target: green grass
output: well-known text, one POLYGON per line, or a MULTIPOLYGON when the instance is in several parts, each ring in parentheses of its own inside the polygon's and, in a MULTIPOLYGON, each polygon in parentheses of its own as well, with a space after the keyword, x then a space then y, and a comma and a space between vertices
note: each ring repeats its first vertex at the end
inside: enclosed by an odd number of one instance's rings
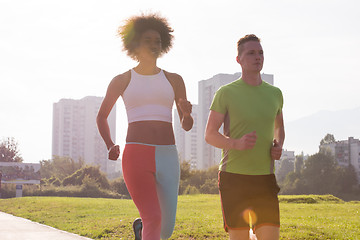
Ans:
MULTIPOLYGON (((81 198, 41 197, 24 197, 22 198, 4 199, 0 200, 0 211, 6 212, 38 222, 94 239, 133 239, 132 222, 138 216, 138 212, 131 200, 119 199, 81 198)), ((281 226, 281 239, 360 239, 360 202, 345 202, 332 196, 306 195, 308 196, 280 196, 281 226)), ((227 235, 222 228, 222 219, 219 195, 184 195, 179 197, 177 219, 175 229, 171 239, 227 239, 227 235)))

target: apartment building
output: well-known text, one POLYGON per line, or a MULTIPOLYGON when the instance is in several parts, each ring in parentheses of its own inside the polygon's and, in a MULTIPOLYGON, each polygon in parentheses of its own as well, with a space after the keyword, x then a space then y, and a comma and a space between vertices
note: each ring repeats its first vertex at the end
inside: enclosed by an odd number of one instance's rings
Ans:
POLYGON ((339 165, 345 167, 351 164, 355 169, 356 173, 357 171, 358 180, 360 183, 360 140, 353 137, 350 137, 346 140, 342 140, 330 143, 320 145, 319 148, 324 151, 328 151, 332 154, 339 165))
POLYGON ((198 136, 198 129, 197 125, 198 121, 198 105, 193 104, 192 109, 192 115, 194 122, 192 129, 189 131, 185 131, 181 126, 178 113, 176 109, 174 109, 174 131, 175 139, 180 160, 183 161, 189 161, 192 169, 198 169, 198 164, 197 160, 200 156, 198 136))
MULTIPOLYGON (((102 101, 102 97, 88 96, 78 100, 70 99, 62 99, 58 102, 53 104, 53 118, 52 141, 52 156, 65 156, 70 157, 75 160, 82 159, 89 165, 99 166, 102 171, 108 174, 112 173, 116 167, 116 162, 107 160, 107 149, 98 131, 96 123, 96 117, 102 101)), ((115 105, 108 118, 109 125, 112 138, 116 139, 116 109, 115 105)))

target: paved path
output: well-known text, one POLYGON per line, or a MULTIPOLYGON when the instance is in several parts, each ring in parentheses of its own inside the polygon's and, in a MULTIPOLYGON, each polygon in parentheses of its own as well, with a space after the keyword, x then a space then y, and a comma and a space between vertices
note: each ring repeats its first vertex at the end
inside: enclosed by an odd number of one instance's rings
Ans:
POLYGON ((11 215, 6 213, 0 212, 0 239, 3 240, 91 240, 90 238, 82 237, 78 235, 60 230, 44 225, 22 218, 11 215))

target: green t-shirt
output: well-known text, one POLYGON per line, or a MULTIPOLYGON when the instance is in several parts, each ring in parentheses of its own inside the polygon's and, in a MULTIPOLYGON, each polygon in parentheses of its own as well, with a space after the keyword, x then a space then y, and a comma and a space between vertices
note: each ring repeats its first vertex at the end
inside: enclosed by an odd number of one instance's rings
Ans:
POLYGON ((228 150, 222 149, 222 158, 220 163, 219 170, 233 173, 249 175, 265 175, 274 173, 274 164, 270 154, 271 148, 273 143, 275 119, 277 115, 281 113, 283 104, 283 99, 281 90, 263 81, 259 86, 253 86, 246 84, 241 78, 218 89, 214 97, 210 110, 225 114, 224 127, 224 135, 228 136, 234 139, 240 138, 244 135, 256 131, 257 139, 256 143, 253 149, 240 151, 232 149, 228 150))

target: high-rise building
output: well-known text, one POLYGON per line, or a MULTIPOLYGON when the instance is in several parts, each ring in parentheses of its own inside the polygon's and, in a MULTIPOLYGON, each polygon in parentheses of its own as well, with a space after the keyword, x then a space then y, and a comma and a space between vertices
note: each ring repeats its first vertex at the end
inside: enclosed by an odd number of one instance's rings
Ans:
POLYGON ((286 174, 282 173, 283 174, 286 176, 288 172, 293 171, 294 171, 295 156, 295 152, 294 151, 290 151, 284 150, 283 149, 282 154, 279 160, 275 160, 275 171, 276 177, 279 173, 280 167, 283 161, 286 161, 289 166, 292 166, 288 168, 286 168, 286 174))
POLYGON ((197 160, 199 157, 200 151, 198 151, 199 147, 198 134, 198 129, 197 125, 198 121, 198 105, 193 104, 192 109, 192 115, 194 122, 192 129, 189 131, 185 131, 181 126, 178 113, 176 109, 174 109, 174 132, 176 144, 180 159, 181 160, 189 161, 192 169, 198 168, 197 164, 198 164, 197 160))
MULTIPOLYGON (((96 123, 96 117, 103 99, 102 97, 87 96, 79 100, 67 99, 62 99, 58 102, 53 104, 53 123, 52 146, 52 156, 63 156, 70 157, 75 160, 83 159, 87 165, 98 165, 103 172, 110 174, 114 171, 116 162, 107 160, 107 148, 98 131, 96 123)), ((116 139, 116 109, 115 105, 108 118, 108 121, 112 138, 116 139)))
POLYGON ((354 167, 357 174, 359 184, 360 182, 360 140, 358 139, 354 139, 353 137, 349 137, 348 140, 343 140, 330 143, 322 144, 319 146, 320 150, 325 151, 330 151, 330 152, 334 157, 339 166, 345 167, 350 165, 350 164, 354 167))
MULTIPOLYGON (((194 124, 196 131, 194 129, 190 131, 189 136, 192 135, 191 142, 188 138, 187 141, 181 134, 187 135, 175 129, 179 129, 178 122, 174 119, 174 124, 176 141, 181 160, 185 160, 193 162, 192 165, 199 169, 206 169, 219 163, 221 156, 221 150, 206 143, 204 139, 205 129, 208 117, 210 105, 211 105, 215 92, 222 86, 240 78, 241 73, 237 73, 233 74, 218 74, 209 79, 205 80, 199 81, 198 86, 198 105, 193 109, 192 114, 194 118, 194 124), (195 159, 189 157, 189 152, 196 146, 197 150, 197 155, 192 155, 195 159), (196 144, 194 143, 196 138, 196 144)), ((273 85, 273 75, 267 74, 261 74, 262 79, 267 82, 273 85)))

